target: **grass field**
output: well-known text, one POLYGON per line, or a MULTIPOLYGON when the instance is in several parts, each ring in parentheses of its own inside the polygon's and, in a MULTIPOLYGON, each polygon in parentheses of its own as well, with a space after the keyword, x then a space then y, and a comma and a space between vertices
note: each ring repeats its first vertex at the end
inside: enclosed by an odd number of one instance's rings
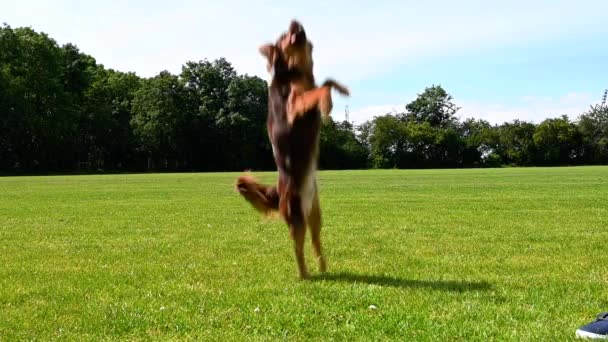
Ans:
MULTIPOLYGON (((322 172, 319 177, 324 218, 323 239, 330 272, 319 277, 307 241, 307 260, 314 277, 309 281, 298 281, 291 241, 283 222, 260 218, 232 189, 235 174, 163 174, 0 178, 0 341, 32 339, 41 340, 191 339, 202 340, 286 339, 301 340, 364 340, 373 339, 426 340, 573 340, 575 329, 608 308, 608 167, 510 169, 322 172)), ((259 174, 264 181, 274 182, 274 173, 259 174)))

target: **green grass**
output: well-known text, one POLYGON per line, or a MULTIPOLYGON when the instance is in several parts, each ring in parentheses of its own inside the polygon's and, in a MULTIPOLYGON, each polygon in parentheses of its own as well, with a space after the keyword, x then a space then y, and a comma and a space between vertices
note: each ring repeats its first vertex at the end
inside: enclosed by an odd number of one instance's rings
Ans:
MULTIPOLYGON (((324 219, 323 240, 329 267, 328 275, 319 276, 307 241, 307 261, 315 278, 299 282, 287 229, 281 221, 261 218, 232 189, 235 174, 166 174, 0 178, 0 340, 108 340, 127 339, 262 340, 286 338, 292 340, 439 340, 573 340, 575 329, 608 307, 608 167, 514 169, 322 172, 319 176, 324 219)), ((265 182, 274 182, 274 173, 258 174, 265 182)))

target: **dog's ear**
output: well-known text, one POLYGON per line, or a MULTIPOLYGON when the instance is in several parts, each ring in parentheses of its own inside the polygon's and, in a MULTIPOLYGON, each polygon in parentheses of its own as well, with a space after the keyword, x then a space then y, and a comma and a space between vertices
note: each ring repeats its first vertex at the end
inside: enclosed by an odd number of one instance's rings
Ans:
POLYGON ((264 44, 266 45, 262 45, 259 49, 260 53, 266 58, 269 64, 273 64, 276 54, 276 48, 274 45, 270 44, 264 44))

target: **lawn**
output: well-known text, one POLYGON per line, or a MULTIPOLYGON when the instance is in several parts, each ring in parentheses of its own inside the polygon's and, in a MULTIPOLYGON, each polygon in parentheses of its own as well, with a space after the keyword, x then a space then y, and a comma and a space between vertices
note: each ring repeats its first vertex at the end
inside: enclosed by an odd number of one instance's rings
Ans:
MULTIPOLYGON (((322 235, 330 272, 319 276, 307 241, 307 260, 314 279, 298 281, 291 240, 282 221, 262 218, 232 190, 236 173, 18 177, 0 177, 0 341, 23 340, 168 340, 267 340, 271 339, 310 340, 573 340, 575 329, 608 308, 608 167, 576 167, 568 168, 520 168, 463 170, 375 171, 326 171, 319 174, 324 223, 322 235)), ((257 173, 265 181, 274 182, 275 173, 257 173)))

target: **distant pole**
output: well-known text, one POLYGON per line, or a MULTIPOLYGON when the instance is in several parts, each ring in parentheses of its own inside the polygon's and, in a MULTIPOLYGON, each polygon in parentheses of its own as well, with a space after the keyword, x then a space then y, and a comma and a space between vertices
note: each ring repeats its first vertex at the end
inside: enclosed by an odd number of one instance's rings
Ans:
POLYGON ((603 109, 606 105, 608 94, 608 89, 606 89, 603 95, 601 106, 603 109))
POLYGON ((349 120, 349 107, 347 104, 345 107, 345 119, 347 122, 351 122, 349 120))

